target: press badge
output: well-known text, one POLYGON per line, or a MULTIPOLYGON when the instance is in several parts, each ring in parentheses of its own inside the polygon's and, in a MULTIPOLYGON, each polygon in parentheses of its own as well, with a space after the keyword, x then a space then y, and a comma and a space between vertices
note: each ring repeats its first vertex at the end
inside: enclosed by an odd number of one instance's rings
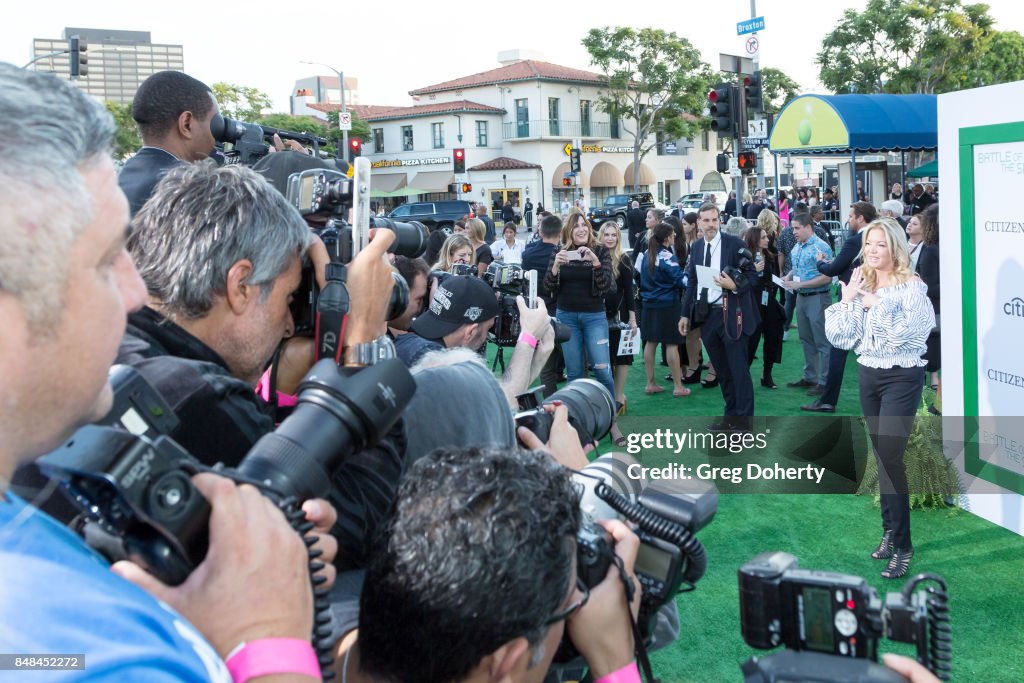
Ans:
POLYGON ((769 295, 767 290, 763 290, 765 291, 762 291, 761 302, 760 306, 767 306, 768 304, 769 295))

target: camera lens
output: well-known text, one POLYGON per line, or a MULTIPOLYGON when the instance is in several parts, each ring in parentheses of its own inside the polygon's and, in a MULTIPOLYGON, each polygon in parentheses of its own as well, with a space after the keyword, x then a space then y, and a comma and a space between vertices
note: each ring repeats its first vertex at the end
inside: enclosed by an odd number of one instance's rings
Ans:
POLYGON ((391 293, 386 319, 390 321, 401 316, 408 307, 410 294, 408 284, 405 279, 400 273, 393 271, 394 286, 391 293))
POLYGON ((573 380, 550 396, 544 403, 548 404, 559 401, 566 405, 569 415, 569 421, 581 436, 581 440, 585 437, 591 437, 587 440, 601 440, 610 431, 616 411, 615 403, 613 397, 603 385, 591 378, 573 380))
POLYGON ((370 223, 370 228, 383 228, 396 232, 396 238, 388 252, 412 258, 420 257, 425 253, 428 239, 428 232, 423 224, 417 221, 401 222, 382 217, 372 217, 370 223))
POLYGON ((323 359, 315 365, 299 386, 296 410, 274 432, 261 438, 237 468, 247 477, 264 482, 278 492, 302 500, 325 496, 331 487, 331 478, 348 456, 374 442, 394 424, 415 392, 415 381, 400 360, 392 359, 359 369, 339 368, 333 359, 323 359))

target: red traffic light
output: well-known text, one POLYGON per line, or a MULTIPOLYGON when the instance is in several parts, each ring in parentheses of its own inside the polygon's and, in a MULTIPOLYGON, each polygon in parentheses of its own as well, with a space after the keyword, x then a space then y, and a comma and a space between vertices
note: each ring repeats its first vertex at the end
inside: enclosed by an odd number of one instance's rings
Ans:
POLYGON ((753 171, 757 164, 757 156, 755 152, 751 151, 742 151, 737 156, 737 167, 744 173, 749 173, 753 171))
POLYGON ((719 98, 719 94, 717 90, 710 90, 707 97, 708 101, 713 103, 717 102, 719 98))
POLYGON ((571 186, 572 182, 571 178, 567 177, 563 177, 563 186, 571 186))
POLYGON ((361 141, 357 138, 352 138, 349 142, 350 146, 352 150, 358 152, 361 148, 361 141))
POLYGON ((463 159, 465 154, 464 149, 460 148, 458 148, 454 150, 454 155, 457 160, 459 160, 463 159))

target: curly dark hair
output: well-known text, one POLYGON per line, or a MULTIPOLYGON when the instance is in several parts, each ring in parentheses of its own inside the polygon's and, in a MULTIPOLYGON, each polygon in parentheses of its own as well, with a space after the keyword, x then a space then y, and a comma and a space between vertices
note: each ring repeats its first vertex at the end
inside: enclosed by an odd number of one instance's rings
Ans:
POLYGON ((190 111, 198 118, 204 118, 212 109, 214 105, 211 89, 199 80, 180 72, 172 71, 161 71, 150 76, 139 86, 132 103, 132 117, 137 123, 144 138, 159 139, 166 135, 183 112, 190 111))
POLYGON ((514 638, 525 637, 535 648, 548 632, 546 621, 566 598, 580 518, 579 495, 569 472, 543 453, 508 449, 468 447, 436 450, 415 463, 404 477, 387 523, 368 564, 361 598, 359 622, 359 652, 361 669, 382 680, 423 683, 464 679, 484 657, 514 638))
POLYGON ((920 212, 918 216, 922 224, 923 234, 923 241, 925 244, 936 245, 939 243, 939 204, 933 203, 920 212))

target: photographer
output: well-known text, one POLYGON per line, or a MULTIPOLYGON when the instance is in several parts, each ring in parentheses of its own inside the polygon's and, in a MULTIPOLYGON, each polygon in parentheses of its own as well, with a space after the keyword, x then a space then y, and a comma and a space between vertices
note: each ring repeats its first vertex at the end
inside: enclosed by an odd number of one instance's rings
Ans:
POLYGON ((149 76, 139 87, 133 99, 131 113, 140 130, 144 146, 126 162, 118 177, 118 183, 129 200, 131 215, 135 215, 151 196, 157 183, 170 170, 185 163, 206 159, 214 149, 215 142, 210 124, 214 116, 218 114, 218 106, 211 89, 196 79, 178 71, 161 71, 149 76))
MULTIPOLYGON (((301 259, 313 236, 296 210, 260 174, 241 166, 215 168, 209 163, 173 169, 157 187, 153 199, 135 216, 130 249, 149 292, 149 305, 130 315, 128 329, 118 353, 117 362, 135 367, 166 400, 180 419, 180 425, 169 435, 205 464, 237 465, 259 439, 274 429, 274 415, 269 405, 253 391, 257 381, 282 339, 291 336, 294 326, 288 301, 300 283, 301 259)), ((365 537, 391 500, 400 470, 401 444, 384 443, 357 453, 338 472, 331 498, 341 517, 335 532, 343 548, 343 562, 360 563, 365 537)), ((374 339, 385 331, 385 311, 393 281, 385 251, 395 237, 391 231, 381 231, 350 265, 348 279, 351 302, 343 343, 346 350, 374 339)), ((297 365, 312 365, 311 344, 298 354, 297 365)))
MULTIPOLYGON (((541 453, 507 449, 454 448, 435 451, 415 464, 403 481, 386 532, 368 567, 356 640, 341 660, 341 681, 401 681, 405 683, 478 680, 541 681, 567 628, 596 680, 617 672, 616 681, 639 681, 634 664, 630 612, 618 571, 613 565, 604 580, 587 593, 576 578, 576 536, 581 520, 579 494, 566 470, 541 453)), ((623 523, 607 522, 604 526, 611 533, 626 572, 637 585, 633 569, 639 542, 623 523)))
POLYGON ((274 505, 255 490, 207 473, 192 480, 211 504, 210 545, 206 558, 180 587, 166 587, 129 562, 117 563, 113 571, 75 535, 6 490, 15 468, 62 444, 78 427, 106 415, 113 401, 106 375, 124 328, 126 313, 141 306, 146 291, 124 247, 129 212, 109 155, 116 124, 104 108, 65 80, 0 63, 0 102, 8 132, 0 141, 0 293, 0 368, 7 404, 0 417, 0 563, 5 573, 0 618, 4 624, 3 650, 12 653, 80 653, 88 660, 74 680, 231 681, 223 660, 239 645, 248 654, 285 644, 293 654, 277 655, 265 681, 308 681, 318 670, 310 642, 312 602, 305 545, 274 505), (121 578, 140 583, 152 596, 121 578))

